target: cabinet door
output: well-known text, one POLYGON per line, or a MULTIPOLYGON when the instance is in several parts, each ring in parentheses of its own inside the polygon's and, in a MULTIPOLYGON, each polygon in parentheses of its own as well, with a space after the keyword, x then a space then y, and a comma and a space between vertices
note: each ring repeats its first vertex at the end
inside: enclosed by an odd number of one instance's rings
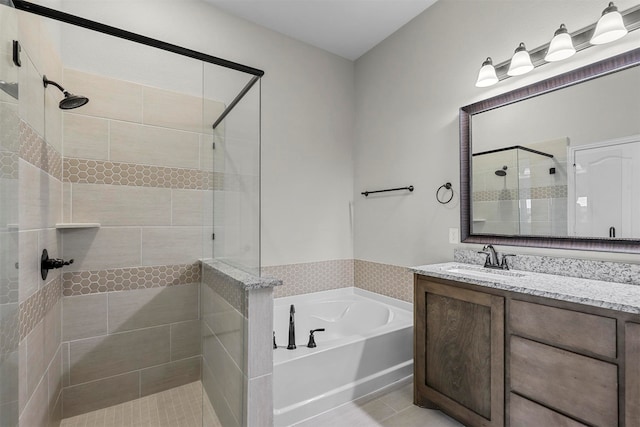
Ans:
POLYGON ((626 427, 631 427, 640 425, 640 324, 634 323, 626 323, 625 328, 625 423, 626 427))
POLYGON ((416 402, 426 404, 431 403, 468 426, 504 426, 504 298, 417 278, 415 289, 415 380, 416 402))

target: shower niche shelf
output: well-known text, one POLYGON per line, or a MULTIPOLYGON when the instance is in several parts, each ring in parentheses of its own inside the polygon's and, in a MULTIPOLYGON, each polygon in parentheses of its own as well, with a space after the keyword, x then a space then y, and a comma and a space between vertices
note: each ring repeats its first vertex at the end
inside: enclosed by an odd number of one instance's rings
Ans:
POLYGON ((100 228, 101 224, 99 223, 57 223, 56 225, 56 229, 60 230, 71 229, 75 229, 96 228, 100 228))

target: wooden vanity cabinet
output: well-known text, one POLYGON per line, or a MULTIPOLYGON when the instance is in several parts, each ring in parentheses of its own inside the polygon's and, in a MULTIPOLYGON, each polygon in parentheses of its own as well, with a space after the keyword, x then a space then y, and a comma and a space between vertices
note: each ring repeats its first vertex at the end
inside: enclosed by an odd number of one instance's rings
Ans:
POLYGON ((414 401, 416 405, 440 409, 467 426, 556 427, 640 427, 640 315, 517 293, 416 274, 414 292, 414 401))
POLYGON ((414 404, 425 407, 436 407, 470 427, 478 426, 495 427, 504 425, 504 298, 484 293, 438 283, 417 277, 415 283, 414 367, 415 371, 414 392, 414 404))
POLYGON ((640 323, 635 323, 629 322, 625 324, 625 416, 626 426, 640 426, 640 323))

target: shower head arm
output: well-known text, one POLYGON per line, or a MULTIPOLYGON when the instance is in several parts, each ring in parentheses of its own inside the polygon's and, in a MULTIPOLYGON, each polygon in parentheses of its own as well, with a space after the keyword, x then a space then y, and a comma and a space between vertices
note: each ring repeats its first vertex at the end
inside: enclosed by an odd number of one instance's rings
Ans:
POLYGON ((45 88, 50 84, 56 87, 62 92, 65 94, 67 93, 65 89, 60 85, 54 81, 50 80, 47 79, 46 75, 44 75, 43 78, 43 83, 45 88))

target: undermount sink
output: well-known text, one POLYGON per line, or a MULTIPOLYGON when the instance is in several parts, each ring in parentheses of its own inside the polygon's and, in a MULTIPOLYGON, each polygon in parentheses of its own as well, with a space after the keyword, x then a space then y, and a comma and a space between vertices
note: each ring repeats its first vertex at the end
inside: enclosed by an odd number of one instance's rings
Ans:
POLYGON ((511 278, 525 277, 524 274, 506 270, 490 269, 482 267, 477 266, 465 265, 455 265, 445 268, 444 270, 451 273, 455 273, 474 276, 484 278, 499 278, 504 279, 508 277, 511 278))

